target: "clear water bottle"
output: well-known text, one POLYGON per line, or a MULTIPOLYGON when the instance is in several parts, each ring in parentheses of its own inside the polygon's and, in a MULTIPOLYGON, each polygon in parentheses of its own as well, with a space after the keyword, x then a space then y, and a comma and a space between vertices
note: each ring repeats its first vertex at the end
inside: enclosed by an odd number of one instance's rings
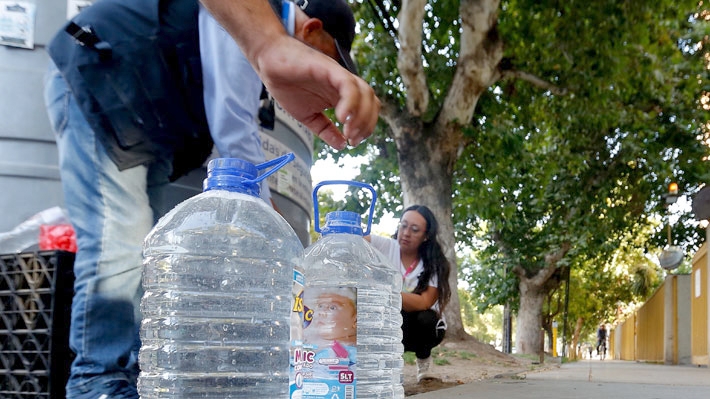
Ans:
POLYGON ((303 399, 339 397, 345 399, 403 398, 402 374, 403 360, 401 301, 401 280, 394 266, 362 237, 370 232, 376 195, 372 187, 363 183, 337 180, 319 183, 314 189, 315 229, 322 237, 304 251, 304 267, 306 278, 304 301, 306 308, 306 320, 304 326, 304 351, 308 352, 308 361, 304 368, 303 399), (344 184, 367 188, 372 192, 372 202, 366 231, 363 232, 360 215, 354 212, 342 211, 327 213, 325 227, 320 230, 317 197, 318 188, 330 184, 344 184))
POLYGON ((159 221, 145 239, 141 334, 142 344, 139 355, 140 372, 138 390, 142 399, 211 398, 289 398, 289 347, 294 271, 301 267, 303 247, 292 228, 273 208, 259 198, 259 182, 294 158, 292 153, 288 155, 257 166, 238 159, 221 158, 210 161, 203 192, 179 204, 159 221), (259 177, 258 170, 275 166, 259 177))

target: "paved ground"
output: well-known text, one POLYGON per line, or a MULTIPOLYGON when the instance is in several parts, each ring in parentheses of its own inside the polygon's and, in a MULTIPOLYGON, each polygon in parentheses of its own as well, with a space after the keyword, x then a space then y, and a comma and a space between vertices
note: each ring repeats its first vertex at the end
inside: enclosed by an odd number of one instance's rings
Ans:
POLYGON ((671 366, 621 361, 584 360, 579 362, 565 364, 555 369, 521 375, 517 378, 491 379, 432 392, 410 396, 414 399, 441 399, 464 398, 487 399, 526 399, 533 398, 556 399, 616 399, 710 399, 710 370, 706 367, 682 366, 671 366))

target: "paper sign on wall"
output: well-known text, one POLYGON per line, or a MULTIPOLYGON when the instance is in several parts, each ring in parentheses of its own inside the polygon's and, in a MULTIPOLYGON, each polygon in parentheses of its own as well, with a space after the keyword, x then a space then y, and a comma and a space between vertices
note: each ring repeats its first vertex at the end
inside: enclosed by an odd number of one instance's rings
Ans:
POLYGON ((36 5, 28 2, 8 1, 0 1, 0 44, 10 46, 30 49, 34 49, 35 16, 36 12, 36 5))

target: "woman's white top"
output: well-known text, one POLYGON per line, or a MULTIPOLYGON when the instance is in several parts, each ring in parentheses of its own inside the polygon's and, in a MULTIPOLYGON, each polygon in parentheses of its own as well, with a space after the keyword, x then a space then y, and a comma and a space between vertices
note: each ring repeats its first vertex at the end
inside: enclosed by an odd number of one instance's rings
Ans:
MULTIPOLYGON (((407 268, 412 265, 403 265, 401 259, 400 250, 400 246, 397 240, 380 236, 370 235, 370 243, 386 257, 394 267, 397 267, 402 277, 402 292, 408 293, 412 293, 415 289, 417 285, 419 276, 424 270, 423 260, 419 259, 418 263, 414 269, 407 273, 407 268)), ((438 279, 436 275, 432 275, 429 281, 428 285, 434 287, 438 287, 438 279)), ((438 311, 438 301, 431 308, 438 311)))

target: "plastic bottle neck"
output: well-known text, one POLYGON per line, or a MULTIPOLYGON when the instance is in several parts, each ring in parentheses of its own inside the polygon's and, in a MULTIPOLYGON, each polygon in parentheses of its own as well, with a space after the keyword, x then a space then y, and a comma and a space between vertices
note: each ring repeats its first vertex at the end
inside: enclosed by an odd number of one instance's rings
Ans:
POLYGON ((353 234, 363 237, 363 230, 361 224, 360 215, 354 212, 346 211, 335 211, 327 214, 325 226, 321 230, 322 237, 332 234, 353 234))
POLYGON ((234 158, 218 158, 211 160, 208 164, 208 173, 207 177, 203 182, 203 192, 214 190, 222 190, 247 194, 252 196, 259 197, 260 193, 260 185, 255 180, 258 175, 258 171, 255 165, 243 160, 234 158))

